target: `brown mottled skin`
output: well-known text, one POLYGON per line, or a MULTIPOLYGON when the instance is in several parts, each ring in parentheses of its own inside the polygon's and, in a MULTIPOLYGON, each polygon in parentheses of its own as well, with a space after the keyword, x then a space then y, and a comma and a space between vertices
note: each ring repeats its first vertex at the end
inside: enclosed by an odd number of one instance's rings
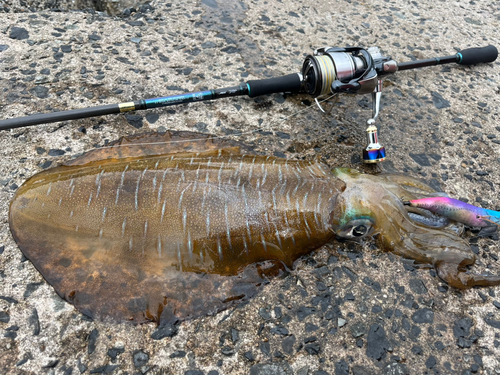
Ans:
POLYGON ((181 319, 215 312, 253 296, 267 279, 291 267, 296 259, 331 240, 336 235, 348 238, 359 238, 378 232, 382 246, 403 256, 436 266, 440 277, 457 287, 498 284, 499 278, 465 274, 460 271, 475 260, 467 244, 449 229, 431 229, 410 220, 400 199, 402 193, 409 199, 433 192, 429 187, 414 180, 392 176, 369 176, 341 169, 331 172, 322 163, 286 160, 280 158, 242 154, 236 145, 191 133, 167 134, 126 139, 114 147, 91 152, 65 165, 36 174, 20 188, 11 204, 10 223, 12 233, 20 248, 58 293, 85 314, 103 319, 128 320, 136 322, 181 319), (142 147, 137 143, 158 143, 153 147, 142 147))

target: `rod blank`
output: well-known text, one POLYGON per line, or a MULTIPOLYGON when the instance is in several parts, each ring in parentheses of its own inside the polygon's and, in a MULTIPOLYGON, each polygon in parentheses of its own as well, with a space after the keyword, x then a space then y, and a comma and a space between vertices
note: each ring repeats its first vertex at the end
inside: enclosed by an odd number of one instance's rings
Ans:
POLYGON ((246 84, 237 86, 213 90, 202 91, 156 98, 146 99, 134 102, 127 102, 87 108, 70 110, 58 112, 31 115, 22 117, 3 120, 0 121, 0 130, 4 130, 41 124, 99 116, 124 112, 162 107, 194 102, 248 94, 248 88, 246 84))

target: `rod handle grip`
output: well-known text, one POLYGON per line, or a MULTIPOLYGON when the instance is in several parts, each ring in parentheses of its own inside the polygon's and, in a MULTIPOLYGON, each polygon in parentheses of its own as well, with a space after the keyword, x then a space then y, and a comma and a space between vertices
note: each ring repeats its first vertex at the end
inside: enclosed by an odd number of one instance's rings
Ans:
POLYGON ((289 92, 296 93, 300 91, 302 84, 301 77, 296 73, 280 77, 260 80, 251 80, 247 82, 247 84, 249 91, 248 96, 253 97, 275 93, 285 92, 289 92))
POLYGON ((481 63, 487 63, 495 61, 498 55, 498 51, 496 47, 492 45, 488 45, 488 46, 480 48, 471 48, 460 51, 457 55, 458 60, 458 64, 463 65, 471 65, 481 63))

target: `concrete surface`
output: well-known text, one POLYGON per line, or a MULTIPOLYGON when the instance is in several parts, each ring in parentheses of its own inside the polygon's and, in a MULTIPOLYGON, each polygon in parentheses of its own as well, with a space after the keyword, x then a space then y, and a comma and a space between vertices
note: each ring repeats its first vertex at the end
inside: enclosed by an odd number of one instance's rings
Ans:
MULTIPOLYGON (((371 113, 368 96, 341 96, 330 115, 321 114, 306 95, 286 96, 280 94, 254 99, 243 97, 100 118, 85 119, 0 132, 0 312, 0 374, 58 374, 101 373, 124 374, 356 374, 500 374, 500 288, 482 288, 462 292, 447 288, 430 269, 417 269, 369 245, 331 243, 300 262, 287 278, 273 281, 245 307, 181 324, 177 336, 153 341, 154 324, 136 326, 90 321, 59 297, 21 253, 8 232, 8 205, 17 187, 36 172, 124 135, 166 129, 202 131, 238 139, 255 147, 259 152, 292 158, 321 158, 331 166, 349 166, 371 171, 360 163, 360 151, 365 142, 365 121, 371 113)), ((379 46, 383 53, 401 61, 453 54, 460 48, 499 45, 500 5, 488 0, 464 2, 435 1, 300 1, 214 0, 171 2, 157 1, 122 19, 91 12, 52 12, 51 4, 13 0, 0 4, 0 118, 128 101, 196 90, 229 86, 249 80, 298 72, 305 56, 320 46, 379 46)), ((453 65, 397 73, 385 79, 380 136, 389 156, 381 168, 420 177, 453 196, 489 208, 500 210, 500 131, 499 114, 500 66, 498 62, 472 67, 453 65)), ((479 238, 476 232, 466 232, 478 257, 477 270, 498 273, 499 238, 479 238)))

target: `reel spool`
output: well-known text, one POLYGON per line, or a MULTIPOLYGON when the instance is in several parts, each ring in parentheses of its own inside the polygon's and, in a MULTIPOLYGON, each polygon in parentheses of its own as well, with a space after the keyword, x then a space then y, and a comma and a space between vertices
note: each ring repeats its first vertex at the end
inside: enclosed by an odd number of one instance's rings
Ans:
POLYGON ((371 93, 375 89, 377 82, 377 73, 374 60, 382 57, 376 47, 367 50, 362 48, 355 47, 351 48, 340 48, 327 47, 315 50, 313 55, 308 55, 305 60, 302 68, 303 82, 306 92, 313 97, 335 93, 345 93, 360 94, 371 93))

